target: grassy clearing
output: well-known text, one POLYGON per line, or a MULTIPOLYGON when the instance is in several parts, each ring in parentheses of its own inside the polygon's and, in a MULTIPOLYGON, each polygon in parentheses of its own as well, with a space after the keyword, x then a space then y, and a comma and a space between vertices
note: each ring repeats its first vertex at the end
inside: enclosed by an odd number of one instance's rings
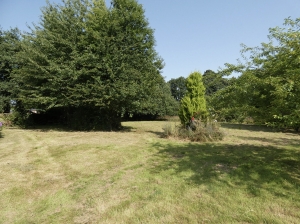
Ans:
POLYGON ((123 124, 127 128, 122 132, 71 132, 50 129, 38 130, 4 129, 0 141, 0 223, 176 223, 300 223, 300 136, 294 133, 281 133, 257 126, 243 125, 224 125, 223 129, 226 134, 224 141, 215 143, 196 143, 161 138, 165 121, 159 122, 127 122, 123 124))

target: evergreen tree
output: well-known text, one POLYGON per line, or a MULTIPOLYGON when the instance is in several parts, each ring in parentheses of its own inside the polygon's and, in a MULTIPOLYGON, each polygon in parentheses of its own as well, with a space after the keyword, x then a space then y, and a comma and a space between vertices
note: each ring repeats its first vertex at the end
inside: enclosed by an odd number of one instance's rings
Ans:
POLYGON ((206 117, 207 115, 206 103, 205 96, 205 88, 202 81, 202 76, 200 72, 193 72, 187 77, 186 82, 186 86, 187 90, 185 96, 182 98, 179 111, 179 116, 182 124, 185 125, 189 123, 192 117, 201 119, 206 117))

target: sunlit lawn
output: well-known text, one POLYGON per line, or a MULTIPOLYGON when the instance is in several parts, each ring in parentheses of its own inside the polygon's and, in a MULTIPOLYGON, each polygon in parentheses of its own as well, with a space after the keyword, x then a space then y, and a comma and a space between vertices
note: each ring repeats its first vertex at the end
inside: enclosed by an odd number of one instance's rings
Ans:
POLYGON ((48 129, 25 130, 19 129, 3 129, 0 143, 0 223, 300 223, 300 134, 275 132, 270 129, 246 125, 224 125, 223 129, 226 134, 224 141, 215 143, 194 143, 172 139, 161 138, 165 121, 154 122, 124 122, 125 132, 70 132, 62 130, 48 129))

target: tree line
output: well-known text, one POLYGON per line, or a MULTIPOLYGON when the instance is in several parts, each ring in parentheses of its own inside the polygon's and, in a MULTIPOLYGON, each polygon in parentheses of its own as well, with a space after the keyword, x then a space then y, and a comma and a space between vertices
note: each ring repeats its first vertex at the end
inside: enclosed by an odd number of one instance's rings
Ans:
MULTIPOLYGON (((211 117, 222 121, 237 122, 253 122, 281 129, 292 129, 300 131, 300 17, 294 20, 287 18, 284 22, 284 27, 269 28, 268 42, 256 47, 248 47, 242 44, 242 57, 237 64, 232 64, 226 63, 225 68, 221 69, 216 73, 212 71, 208 70, 203 74, 203 81, 205 88, 207 109, 211 117), (239 75, 237 77, 229 78, 225 78, 234 73, 239 75)), ((172 93, 176 100, 186 104, 184 98, 187 88, 185 78, 181 77, 169 81, 172 93)))
POLYGON ((17 28, 6 31, 0 30, 0 112, 8 112, 13 108, 16 122, 27 124, 31 122, 59 122, 75 129, 87 129, 104 128, 112 130, 121 128, 121 119, 135 117, 154 117, 162 115, 179 115, 188 119, 196 113, 224 121, 242 122, 249 117, 256 122, 280 128, 300 129, 300 83, 299 66, 300 44, 299 19, 293 20, 289 18, 285 20, 285 28, 270 28, 270 42, 254 48, 243 46, 242 56, 245 60, 235 65, 227 63, 225 68, 218 71, 206 70, 203 75, 198 72, 191 73, 188 78, 180 77, 166 82, 161 74, 164 64, 163 59, 156 53, 154 33, 145 17, 143 7, 134 0, 112 0, 110 6, 106 6, 105 0, 63 0, 61 5, 49 3, 43 8, 40 22, 32 26, 29 32, 20 32, 17 28), (37 108, 42 115, 29 114, 28 109, 37 108), (235 78, 226 78, 234 72, 240 75, 235 78), (194 109, 190 111, 182 108, 191 108, 192 104, 194 109), (194 90, 197 97, 193 98, 194 90))

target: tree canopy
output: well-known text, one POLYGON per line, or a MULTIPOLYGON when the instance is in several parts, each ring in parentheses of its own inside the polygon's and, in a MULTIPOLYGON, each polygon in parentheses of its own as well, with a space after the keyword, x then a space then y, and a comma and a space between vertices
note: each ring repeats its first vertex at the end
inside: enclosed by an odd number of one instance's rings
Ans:
POLYGON ((208 96, 210 96, 229 85, 230 81, 230 80, 223 77, 222 78, 222 74, 217 73, 211 70, 206 70, 203 75, 203 78, 202 78, 204 86, 205 86, 206 90, 205 94, 208 96))
POLYGON ((11 101, 14 95, 16 90, 16 86, 14 82, 12 82, 12 72, 20 66, 17 59, 16 54, 19 50, 20 32, 17 28, 8 30, 9 31, 3 31, 0 27, 0 53, 1 51, 0 58, 0 112, 9 112, 10 110, 11 101))
POLYGON ((226 68, 221 72, 224 74, 231 74, 233 71, 242 73, 234 84, 222 90, 214 97, 215 103, 219 109, 227 109, 238 110, 241 115, 254 117, 258 121, 262 122, 275 127, 300 129, 300 72, 299 61, 300 49, 300 19, 293 20, 289 18, 284 23, 285 27, 281 28, 277 27, 269 29, 269 43, 262 43, 260 47, 251 48, 246 46, 243 47, 242 52, 246 59, 245 63, 240 63, 236 65, 228 64, 226 68), (215 102, 221 102, 218 106, 215 102))
POLYGON ((168 82, 170 86, 172 95, 177 101, 181 101, 186 92, 186 86, 185 84, 186 80, 185 78, 181 76, 181 77, 174 79, 169 80, 168 82))
POLYGON ((159 88, 164 89, 164 80, 160 73, 164 65, 162 60, 157 54, 154 48, 155 42, 153 31, 149 26, 142 7, 136 0, 112 0, 110 9, 106 7, 104 0, 91 1, 87 0, 64 0, 62 5, 48 3, 42 11, 41 21, 31 29, 31 33, 23 35, 22 49, 18 56, 24 65, 16 71, 14 78, 19 83, 20 89, 19 99, 26 108, 39 108, 48 111, 54 108, 63 108, 64 115, 70 124, 75 111, 83 111, 77 115, 81 117, 91 111, 90 118, 96 114, 110 129, 119 128, 122 114, 126 112, 134 113, 147 109, 158 97, 164 95, 157 92, 159 88))

